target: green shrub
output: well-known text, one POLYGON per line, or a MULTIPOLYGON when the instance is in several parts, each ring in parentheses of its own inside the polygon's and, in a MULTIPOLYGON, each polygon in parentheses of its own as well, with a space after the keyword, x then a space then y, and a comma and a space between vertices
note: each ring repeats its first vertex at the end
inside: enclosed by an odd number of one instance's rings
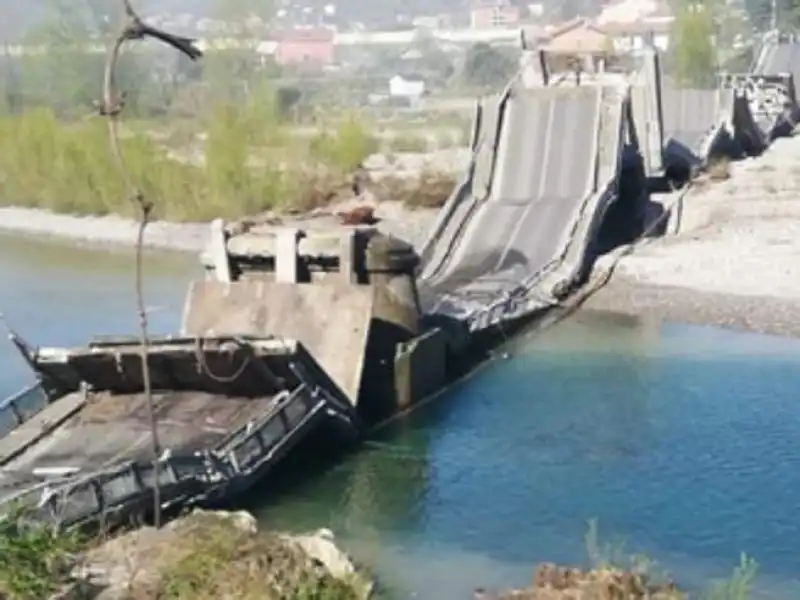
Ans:
POLYGON ((340 122, 332 133, 322 133, 316 136, 311 140, 310 147, 311 156, 321 162, 345 172, 353 171, 371 154, 377 151, 379 146, 377 139, 369 133, 367 129, 351 117, 340 122))
MULTIPOLYGON (((121 136, 125 164, 133 180, 156 204, 156 217, 173 220, 205 220, 219 216, 231 218, 273 208, 285 201, 290 177, 282 170, 273 167, 247 168, 248 158, 254 146, 280 133, 259 127, 256 120, 264 116, 220 108, 208 121, 207 138, 204 147, 206 160, 201 164, 193 164, 187 159, 177 160, 169 155, 169 149, 142 133, 132 133, 121 136)), ((59 121, 51 110, 39 109, 19 116, 0 119, 0 204, 28 206, 79 215, 102 215, 112 213, 133 217, 133 207, 114 158, 110 151, 107 125, 99 119, 68 124, 59 121)))
POLYGON ((57 533, 47 526, 41 524, 25 523, 16 515, 9 515, 0 520, 0 597, 10 600, 37 600, 48 597, 67 581, 70 571, 73 566, 76 554, 85 545, 82 537, 73 532, 57 533))

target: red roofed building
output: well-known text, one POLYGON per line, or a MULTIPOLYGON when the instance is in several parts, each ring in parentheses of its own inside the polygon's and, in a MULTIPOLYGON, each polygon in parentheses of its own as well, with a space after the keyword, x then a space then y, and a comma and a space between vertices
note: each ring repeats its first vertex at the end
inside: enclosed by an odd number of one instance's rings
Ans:
POLYGON ((299 30, 287 32, 278 37, 275 53, 275 60, 280 65, 303 64, 312 64, 322 66, 334 63, 334 32, 323 29, 316 30, 299 30))

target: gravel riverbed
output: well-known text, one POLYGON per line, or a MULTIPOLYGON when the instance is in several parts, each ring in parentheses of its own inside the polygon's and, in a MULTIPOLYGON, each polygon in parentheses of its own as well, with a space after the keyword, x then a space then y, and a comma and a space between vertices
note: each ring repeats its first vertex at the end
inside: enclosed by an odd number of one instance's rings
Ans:
MULTIPOLYGON (((723 326, 786 335, 800 335, 800 136, 777 140, 762 156, 730 164, 730 178, 724 181, 702 183, 686 195, 678 234, 650 241, 636 248, 632 254, 621 259, 610 282, 583 305, 587 309, 609 310, 648 317, 723 326)), ((609 260, 600 258, 597 268, 607 267, 609 260)))
MULTIPOLYGON (((53 213, 45 210, 19 207, 0 207, 0 232, 4 231, 29 236, 62 238, 82 245, 99 246, 135 246, 139 224, 134 220, 112 215, 104 216, 73 216, 53 213)), ((438 211, 434 209, 409 209, 397 201, 377 202, 368 198, 355 198, 329 207, 331 211, 345 211, 361 205, 372 205, 375 209, 375 216, 380 219, 378 226, 381 230, 406 240, 416 245, 421 244, 438 211)), ((200 253, 208 241, 209 223, 178 223, 157 221, 149 224, 145 232, 144 246, 151 249, 200 253)))

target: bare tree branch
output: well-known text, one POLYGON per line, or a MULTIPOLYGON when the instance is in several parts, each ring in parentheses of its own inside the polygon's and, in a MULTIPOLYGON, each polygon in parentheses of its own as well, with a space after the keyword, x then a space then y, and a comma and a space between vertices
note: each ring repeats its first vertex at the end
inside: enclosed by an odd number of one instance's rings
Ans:
POLYGON ((129 0, 122 0, 125 12, 125 20, 119 34, 109 50, 104 73, 102 105, 98 108, 101 115, 108 117, 108 128, 111 151, 115 158, 131 199, 139 213, 139 224, 136 242, 135 277, 135 289, 140 336, 142 376, 145 398, 149 411, 154 471, 154 499, 153 506, 155 527, 159 527, 161 523, 161 506, 159 461, 161 453, 157 419, 150 378, 148 321, 143 297, 142 268, 143 245, 145 230, 152 216, 153 204, 136 184, 127 168, 119 137, 119 118, 124 106, 124 95, 118 91, 116 83, 116 69, 123 47, 127 42, 151 37, 173 47, 195 61, 203 55, 195 45, 195 41, 189 38, 172 35, 145 24, 134 11, 129 0))

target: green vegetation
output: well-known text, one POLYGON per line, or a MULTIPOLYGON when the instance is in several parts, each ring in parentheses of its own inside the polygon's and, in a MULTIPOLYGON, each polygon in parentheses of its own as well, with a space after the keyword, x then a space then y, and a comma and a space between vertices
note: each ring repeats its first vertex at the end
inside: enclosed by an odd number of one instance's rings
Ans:
POLYGON ((368 133, 354 118, 350 117, 343 121, 330 133, 322 133, 313 138, 310 145, 311 152, 314 157, 333 167, 349 173, 359 167, 366 157, 378 151, 378 142, 376 138, 368 133))
MULTIPOLYGON (((136 128, 122 137, 126 166, 136 181, 155 202, 158 217, 173 220, 202 220, 218 217, 232 218, 271 209, 308 208, 318 205, 334 186, 341 186, 349 174, 376 146, 375 140, 355 121, 347 120, 330 133, 318 136, 309 143, 293 140, 270 104, 255 99, 243 106, 220 105, 212 110, 195 132, 206 134, 202 144, 198 136, 183 131, 180 136, 193 142, 184 148, 174 148, 136 128), (191 157, 202 152, 204 160, 191 157)), ((132 214, 132 207, 110 150, 106 124, 100 119, 64 122, 50 109, 43 108, 0 118, 0 202, 48 209, 73 214, 132 214)))
POLYGON ((48 527, 36 524, 25 524, 18 513, 0 520, 0 596, 9 600, 25 600, 46 598, 58 590, 67 579, 70 571, 75 564, 76 553, 85 547, 85 539, 73 532, 57 534, 48 527))
MULTIPOLYGON (((218 217, 231 219, 264 211, 307 210, 328 204, 348 195, 355 172, 367 157, 382 146, 363 119, 346 115, 337 97, 354 93, 364 99, 389 80, 386 76, 368 78, 357 72, 342 75, 337 86, 330 86, 330 77, 297 68, 285 73, 273 60, 244 43, 254 38, 244 25, 230 35, 243 43, 240 47, 210 50, 197 64, 159 44, 131 44, 121 56, 116 80, 126 95, 122 124, 125 163, 132 179, 154 203, 157 218, 178 221, 201 221, 218 217)), ((107 46, 116 32, 121 3, 98 0, 47 0, 47 15, 25 41, 34 51, 18 55, 6 52, 0 75, 0 205, 26 206, 79 215, 134 214, 134 208, 110 149, 106 123, 96 113, 107 46)), ((422 35, 413 45, 424 54, 419 65, 423 73, 436 73, 436 81, 446 81, 454 72, 452 57, 440 50, 433 39, 422 35)), ((268 16, 270 8, 252 0, 219 3, 220 13, 241 25, 242 15, 268 16)), ((396 151, 427 151, 427 141, 407 134, 388 144, 396 151)), ((409 204, 441 205, 447 193, 434 202, 430 192, 418 203, 415 195, 403 193, 409 204)))
MULTIPOLYGON (((585 545, 592 570, 617 570, 643 577, 645 581, 663 587, 669 585, 670 579, 654 560, 639 554, 631 554, 626 551, 624 540, 613 540, 609 542, 601 542, 597 520, 591 520, 585 538, 585 545)), ((701 600, 746 600, 750 597, 758 566, 754 560, 742 553, 738 564, 734 569, 730 578, 724 581, 713 581, 705 592, 700 595, 701 600)), ((685 598, 685 594, 675 591, 674 600, 681 600, 685 598)))
POLYGON ((714 7, 712 2, 693 2, 689 0, 682 0, 675 10, 675 20, 673 24, 671 49, 674 74, 679 84, 689 87, 704 88, 714 84, 714 79, 717 67, 717 60, 714 43, 715 30, 714 7))
POLYGON ((467 51, 461 76, 465 84, 482 88, 500 88, 506 84, 518 69, 517 60, 513 54, 506 53, 501 49, 495 48, 485 43, 476 43, 467 51))
MULTIPOLYGON (((130 598, 159 598, 163 600, 215 600, 226 597, 248 600, 291 597, 300 600, 355 600, 363 597, 368 582, 356 574, 338 579, 312 559, 298 546, 275 534, 254 531, 237 521, 237 514, 199 511, 167 524, 161 530, 145 529, 103 539, 91 538, 69 531, 56 533, 48 526, 22 522, 18 513, 0 521, 0 597, 10 600, 41 600, 64 588, 71 581, 70 572, 76 567, 123 570, 121 582, 130 598)), ((590 597, 631 598, 661 597, 682 600, 686 598, 652 560, 626 553, 624 543, 618 540, 601 544, 597 522, 591 521, 585 539, 591 570, 562 569, 548 564, 539 566, 535 583, 566 592, 574 588, 589 591, 605 591, 611 594, 590 597), (614 595, 621 587, 628 591, 625 595, 614 595), (647 596, 648 590, 662 595, 647 596)), ((729 580, 712 583, 709 589, 698 597, 704 600, 747 600, 750 596, 758 565, 744 554, 729 580)), ((509 598, 526 597, 512 594, 509 598)))
POLYGON ((273 598, 293 598, 299 600, 354 600, 358 598, 353 584, 336 579, 322 569, 309 569, 309 557, 302 551, 274 535, 264 534, 253 535, 237 530, 223 519, 204 517, 192 517, 181 532, 180 540, 173 546, 165 557, 157 597, 166 600, 217 600, 226 596, 244 600, 259 600, 273 598))
POLYGON ((110 581, 112 596, 135 599, 188 600, 216 600, 227 597, 245 600, 257 600, 290 598, 300 600, 356 600, 362 597, 367 581, 355 574, 340 580, 318 564, 295 543, 273 534, 254 532, 238 526, 231 516, 202 512, 186 516, 166 525, 160 530, 146 529, 101 539, 83 537, 72 532, 54 533, 50 527, 40 524, 20 525, 18 519, 7 519, 0 526, 0 597, 9 600, 43 600, 63 591, 79 589, 84 593, 73 593, 69 597, 94 598, 102 590, 90 583, 76 581, 73 572, 84 567, 89 571, 116 572, 110 581))

